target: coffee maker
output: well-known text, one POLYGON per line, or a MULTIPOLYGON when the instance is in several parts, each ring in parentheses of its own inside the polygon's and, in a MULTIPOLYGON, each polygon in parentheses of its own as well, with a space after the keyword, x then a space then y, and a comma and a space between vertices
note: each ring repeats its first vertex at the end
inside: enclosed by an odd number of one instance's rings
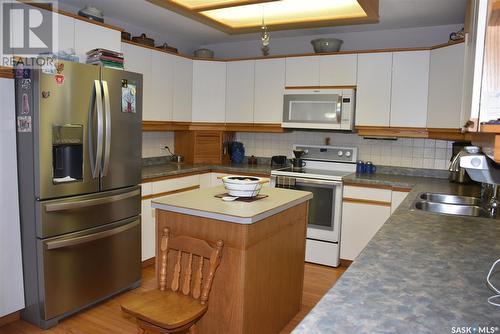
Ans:
POLYGON ((306 150, 301 149, 292 150, 295 157, 291 160, 292 164, 292 167, 295 169, 301 169, 305 166, 305 162, 303 161, 302 157, 308 154, 308 151, 306 150))

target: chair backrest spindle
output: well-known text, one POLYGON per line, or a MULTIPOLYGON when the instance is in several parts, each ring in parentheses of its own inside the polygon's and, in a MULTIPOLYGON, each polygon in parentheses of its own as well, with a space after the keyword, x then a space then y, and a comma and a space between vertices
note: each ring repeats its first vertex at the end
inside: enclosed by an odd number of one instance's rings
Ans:
POLYGON ((167 267, 168 243, 170 235, 169 230, 168 228, 164 228, 160 246, 161 261, 160 264, 160 276, 159 280, 160 290, 163 291, 166 289, 167 277, 167 267))
POLYGON ((224 244, 222 240, 218 240, 215 247, 211 247, 206 241, 185 236, 181 236, 170 238, 170 228, 164 228, 160 246, 160 255, 161 259, 159 271, 159 288, 163 291, 167 289, 167 277, 168 251, 177 251, 175 260, 172 265, 174 266, 172 279, 170 285, 170 289, 174 292, 181 292, 185 295, 191 294, 194 299, 199 299, 201 304, 207 304, 215 273, 220 263, 224 244), (193 259, 194 255, 198 258, 198 262, 196 266, 195 275, 193 283, 193 259), (208 271, 205 272, 206 278, 204 274, 204 261, 208 259, 208 271), (183 261, 183 253, 189 254, 188 258, 183 261), (181 271, 183 274, 182 279, 183 279, 181 287, 181 271))

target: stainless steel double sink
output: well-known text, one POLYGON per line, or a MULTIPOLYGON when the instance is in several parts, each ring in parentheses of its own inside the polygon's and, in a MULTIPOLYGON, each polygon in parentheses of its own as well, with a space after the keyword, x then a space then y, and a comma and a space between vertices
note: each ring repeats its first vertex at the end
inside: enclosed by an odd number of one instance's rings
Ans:
POLYGON ((440 214, 475 217, 491 217, 488 211, 482 205, 481 199, 476 197, 452 195, 433 193, 426 192, 418 195, 417 199, 413 202, 413 208, 419 210, 440 214))

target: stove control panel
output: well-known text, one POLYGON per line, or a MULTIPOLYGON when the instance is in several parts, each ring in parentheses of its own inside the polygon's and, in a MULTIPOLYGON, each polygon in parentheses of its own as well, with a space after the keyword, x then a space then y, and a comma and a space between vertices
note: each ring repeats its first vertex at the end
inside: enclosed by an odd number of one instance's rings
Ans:
POLYGON ((294 145, 294 149, 301 149, 308 152, 302 156, 302 159, 309 160, 316 160, 336 162, 341 162, 354 163, 357 161, 358 149, 357 147, 349 147, 327 146, 303 145, 294 145))

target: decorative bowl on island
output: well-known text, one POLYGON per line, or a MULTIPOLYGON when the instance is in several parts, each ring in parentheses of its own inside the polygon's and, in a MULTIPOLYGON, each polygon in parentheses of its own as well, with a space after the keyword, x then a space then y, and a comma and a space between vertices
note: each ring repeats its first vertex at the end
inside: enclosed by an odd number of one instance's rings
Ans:
POLYGON ((225 188, 229 196, 240 197, 254 197, 258 195, 262 187, 263 183, 268 182, 262 178, 251 176, 232 176, 226 176, 222 178, 225 188))

